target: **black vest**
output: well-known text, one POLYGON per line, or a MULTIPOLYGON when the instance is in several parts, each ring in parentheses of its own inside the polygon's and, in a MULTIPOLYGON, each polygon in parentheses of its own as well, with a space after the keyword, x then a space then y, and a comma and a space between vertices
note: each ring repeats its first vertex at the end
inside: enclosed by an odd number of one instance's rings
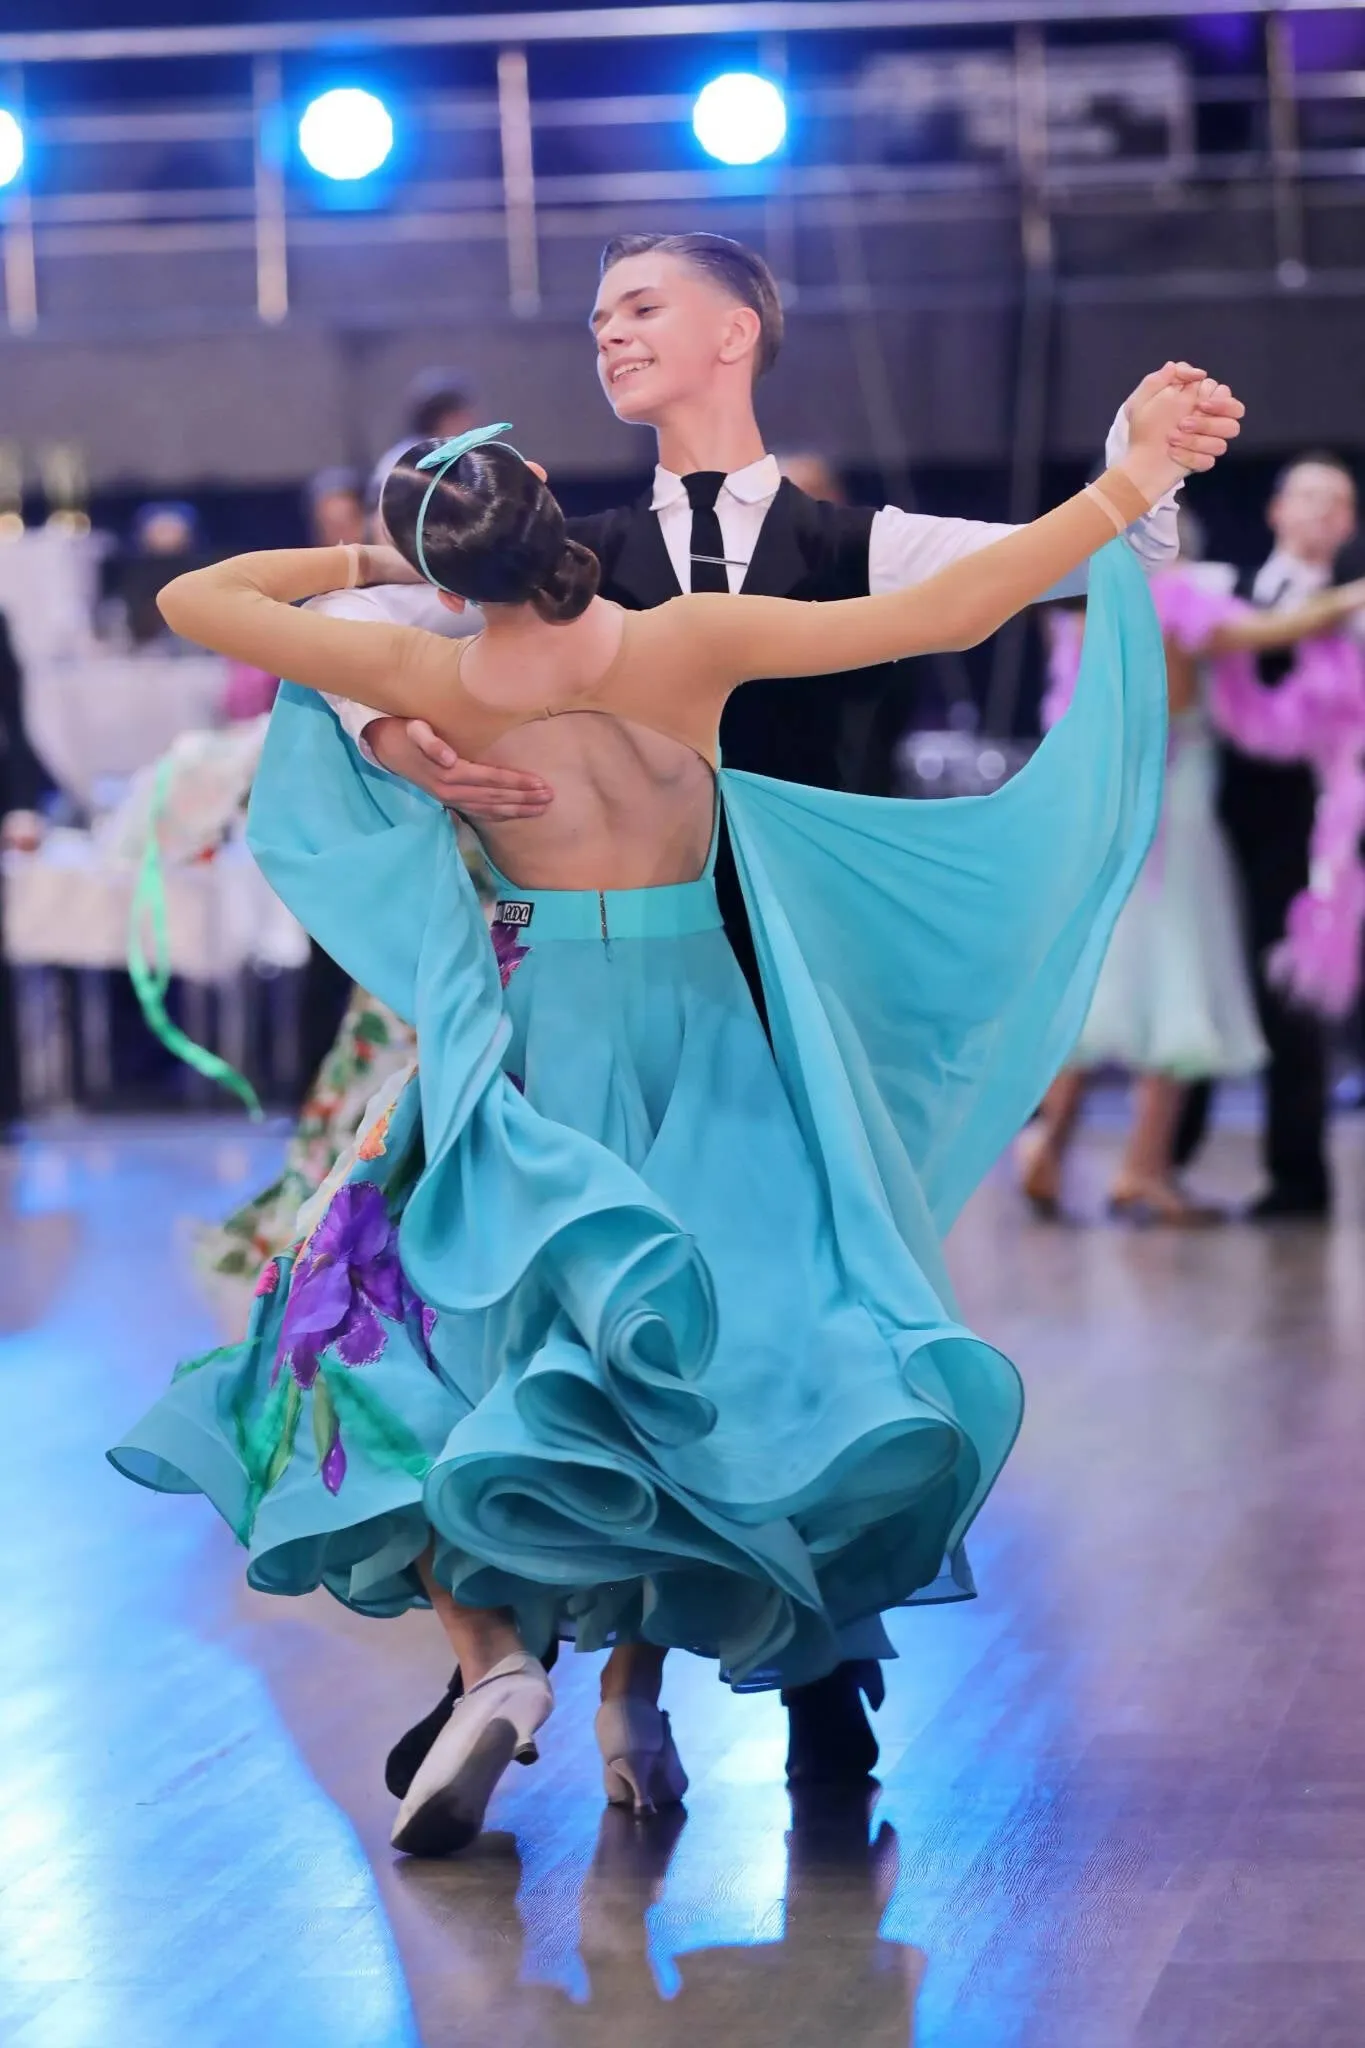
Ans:
MULTIPOLYGON (((1305 763, 1281 764, 1254 758, 1227 744, 1222 750, 1223 762, 1220 814, 1239 849, 1275 842, 1302 852, 1305 863, 1315 815, 1318 788, 1312 769, 1305 763)), ((1259 676, 1264 687, 1277 688, 1295 666, 1295 649, 1266 652, 1256 657, 1259 676)), ((1252 603, 1258 569, 1239 571, 1235 594, 1252 603)))
MULTIPOLYGON (((750 683, 732 696, 721 719, 720 738, 726 766, 815 787, 838 788, 840 731, 852 694, 879 697, 896 673, 894 666, 860 672, 856 681, 844 676, 750 683)), ((742 586, 745 593, 824 603, 869 594, 869 542, 875 512, 816 501, 784 479, 766 516, 742 586)), ((633 506, 567 522, 572 537, 591 548, 602 565, 601 594, 629 610, 650 609, 681 594, 658 520, 646 497, 633 506)))

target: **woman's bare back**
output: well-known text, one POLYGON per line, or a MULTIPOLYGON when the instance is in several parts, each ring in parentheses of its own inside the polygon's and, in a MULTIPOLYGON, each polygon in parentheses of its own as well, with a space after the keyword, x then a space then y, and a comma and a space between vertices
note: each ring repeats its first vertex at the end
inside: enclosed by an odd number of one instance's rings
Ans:
POLYGON ((715 801, 715 778, 709 765, 690 746, 607 712, 580 711, 540 719, 505 734, 480 756, 487 762, 540 774, 556 792, 553 803, 536 818, 478 825, 479 836, 494 865, 511 880, 526 888, 633 889, 693 880, 703 871, 709 849, 715 801))
POLYGON ((228 656, 391 715, 424 719, 467 759, 534 770, 557 791, 551 808, 535 819, 486 826, 487 852, 509 879, 527 888, 629 889, 694 880, 703 869, 713 824, 720 718, 729 695, 750 678, 827 676, 933 650, 971 646, 1045 591, 1151 503, 1121 467, 1066 504, 916 587, 821 605, 711 593, 681 596, 648 613, 630 613, 596 598, 576 620, 554 625, 517 606, 454 654, 449 641, 413 627, 331 618, 298 608, 298 601, 353 583, 356 559, 344 550, 288 550, 237 559, 175 579, 157 600, 172 628, 228 656))

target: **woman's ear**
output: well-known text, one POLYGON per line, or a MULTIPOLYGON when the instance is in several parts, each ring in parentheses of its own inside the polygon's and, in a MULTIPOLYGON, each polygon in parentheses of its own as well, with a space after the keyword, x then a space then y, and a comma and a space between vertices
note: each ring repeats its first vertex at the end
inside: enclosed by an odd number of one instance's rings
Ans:
POLYGON ((467 607, 467 601, 465 597, 443 590, 438 590, 437 595, 442 606, 456 614, 463 613, 467 607))
POLYGON ((545 468, 536 462, 528 461, 526 465, 536 477, 545 484, 549 481, 545 468))

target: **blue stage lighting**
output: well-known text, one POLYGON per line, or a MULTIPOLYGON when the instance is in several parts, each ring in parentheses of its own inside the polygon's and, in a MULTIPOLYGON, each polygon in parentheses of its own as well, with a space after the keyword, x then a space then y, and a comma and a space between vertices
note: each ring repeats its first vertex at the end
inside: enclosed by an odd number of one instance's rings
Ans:
POLYGON ((713 80, 701 92, 694 106, 693 125, 695 136, 709 155, 727 165, 752 165, 772 156, 780 147, 787 131, 787 115, 784 97, 773 81, 752 73, 730 73, 713 80))
POLYGON ((0 187, 8 186, 18 178, 23 167, 25 151, 23 130, 15 115, 0 107, 0 187))
POLYGON ((380 98, 359 88, 336 88, 321 95, 306 108, 299 125, 299 147, 310 168, 333 181, 352 181, 366 178, 383 166, 394 146, 393 120, 380 98))

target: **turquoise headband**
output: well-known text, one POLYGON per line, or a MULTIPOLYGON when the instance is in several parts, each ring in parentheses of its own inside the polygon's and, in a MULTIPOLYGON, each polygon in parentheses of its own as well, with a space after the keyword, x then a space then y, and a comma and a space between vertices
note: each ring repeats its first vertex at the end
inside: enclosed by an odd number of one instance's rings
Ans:
POLYGON ((415 524, 415 546, 418 564, 425 579, 437 589, 445 588, 430 570, 426 560, 423 534, 425 519, 435 490, 451 466, 473 448, 495 442, 504 433, 512 429, 512 422, 504 423, 472 429, 443 443, 417 462, 418 471, 435 471, 420 506, 415 524))

